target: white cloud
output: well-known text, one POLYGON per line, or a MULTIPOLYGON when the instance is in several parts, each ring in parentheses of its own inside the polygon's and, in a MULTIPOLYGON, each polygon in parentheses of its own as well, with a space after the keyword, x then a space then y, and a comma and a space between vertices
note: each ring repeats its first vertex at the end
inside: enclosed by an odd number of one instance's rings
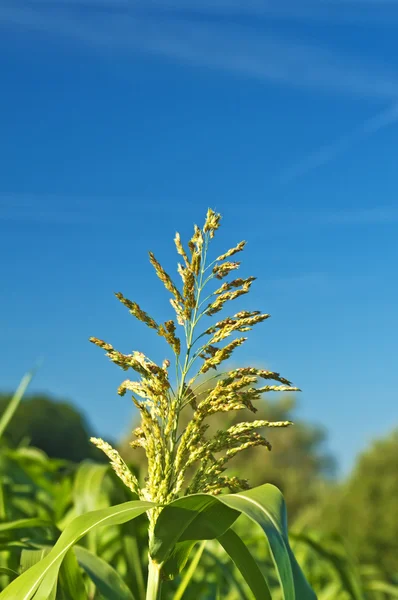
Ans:
POLYGON ((27 30, 34 30, 57 38, 61 35, 74 42, 78 41, 99 50, 116 50, 125 54, 141 52, 182 63, 231 72, 243 76, 257 78, 269 83, 316 89, 322 91, 380 98, 398 98, 398 77, 392 68, 388 69, 384 65, 364 63, 362 58, 351 57, 337 52, 298 41, 278 38, 267 33, 260 34, 250 27, 240 27, 231 23, 210 23, 187 18, 167 16, 158 17, 122 11, 109 13, 100 11, 85 12, 61 9, 55 10, 31 8, 13 3, 0 5, 0 25, 27 30))

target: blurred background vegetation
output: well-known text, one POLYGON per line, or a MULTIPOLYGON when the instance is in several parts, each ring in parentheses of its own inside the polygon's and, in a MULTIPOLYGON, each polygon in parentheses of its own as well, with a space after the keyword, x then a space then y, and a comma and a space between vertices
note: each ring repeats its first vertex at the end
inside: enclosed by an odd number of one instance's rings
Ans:
MULTIPOLYGON (((290 396, 259 403, 256 418, 271 420, 293 420, 295 425, 286 429, 266 430, 272 446, 271 452, 263 448, 250 449, 231 462, 231 472, 248 479, 253 486, 273 482, 285 495, 293 544, 305 571, 320 598, 385 600, 398 597, 398 468, 398 430, 394 430, 384 439, 374 441, 364 453, 358 457, 352 472, 345 478, 338 477, 338 466, 327 448, 327 431, 319 426, 298 419, 295 399, 290 396)), ((54 539, 71 517, 81 511, 128 499, 120 484, 104 463, 104 457, 89 441, 89 437, 96 434, 82 414, 68 402, 36 393, 23 399, 0 439, 0 469, 2 476, 0 503, 0 587, 6 585, 11 572, 18 572, 20 558, 6 552, 6 539, 1 532, 1 522, 30 517, 51 518, 55 527, 32 537, 21 529, 18 541, 23 551, 54 539), (81 485, 84 492, 81 500, 81 485)), ((224 559, 213 543, 208 542, 200 564, 218 564, 228 590, 222 597, 251 597, 235 573, 234 584, 238 590, 234 596, 227 581, 224 559)), ((128 582, 129 558, 121 559, 122 550, 109 555, 109 538, 88 542, 86 549, 101 554, 128 582)), ((134 587, 136 598, 142 597, 145 577, 145 550, 132 542, 132 534, 127 525, 123 534, 128 542, 128 552, 133 553, 141 566, 129 583, 134 587)), ((130 438, 113 442, 141 479, 145 477, 144 454, 139 450, 132 450, 129 445, 130 438)), ((253 554, 269 568, 267 555, 253 527, 247 523, 243 525, 253 538, 253 554)), ((211 429, 225 428, 234 423, 223 415, 214 415, 209 421, 211 429)), ((13 395, 4 393, 0 397, 0 420, 13 395)), ((210 598, 200 586, 200 567, 197 571, 195 597, 210 598)), ((108 597, 96 592, 95 585, 90 598, 108 597)), ((174 591, 182 582, 169 582, 174 591)), ((251 413, 243 417, 249 420, 254 417, 251 413)))

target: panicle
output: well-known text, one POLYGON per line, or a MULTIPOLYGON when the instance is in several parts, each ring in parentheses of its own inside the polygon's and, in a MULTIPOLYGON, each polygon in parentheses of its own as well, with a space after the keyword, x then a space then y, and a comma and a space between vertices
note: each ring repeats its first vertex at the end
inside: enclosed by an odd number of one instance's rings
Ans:
POLYGON ((261 314, 257 311, 250 312, 246 311, 242 311, 236 314, 232 318, 230 317, 218 322, 213 326, 206 330, 205 334, 213 334, 208 344, 214 344, 219 342, 227 337, 236 331, 243 332, 251 330, 253 326, 264 321, 270 317, 270 315, 265 313, 261 314))
POLYGON ((233 248, 232 248, 225 253, 219 256, 216 260, 216 262, 219 262, 224 260, 230 257, 243 250, 246 244, 246 241, 241 241, 233 248))
MULTIPOLYGON (((148 466, 145 487, 140 489, 137 478, 132 474, 116 450, 101 439, 92 438, 92 442, 108 456, 114 470, 127 487, 141 498, 164 505, 185 492, 219 494, 227 489, 233 492, 250 487, 247 480, 228 475, 226 471, 229 461, 248 448, 262 446, 271 451, 271 443, 260 433, 266 428, 281 428, 291 426, 291 421, 270 421, 257 419, 241 422, 209 435, 208 416, 247 409, 253 413, 257 410, 255 405, 265 392, 292 392, 300 390, 276 372, 250 367, 236 368, 214 376, 215 383, 205 392, 197 391, 204 383, 194 386, 196 379, 230 359, 234 350, 246 341, 246 337, 231 338, 223 348, 217 345, 234 334, 250 331, 253 327, 269 318, 269 314, 258 311, 241 310, 232 316, 225 317, 201 332, 195 330, 203 315, 212 316, 223 310, 226 303, 248 293, 256 277, 237 278, 224 282, 205 299, 203 289, 210 280, 219 281, 231 275, 241 264, 228 259, 242 251, 247 243, 243 240, 208 265, 207 259, 208 245, 220 225, 221 215, 209 208, 202 230, 197 225, 185 251, 179 232, 175 234, 174 242, 182 264, 178 264, 178 272, 183 282, 180 290, 150 251, 149 257, 157 275, 172 296, 170 302, 176 313, 176 320, 171 319, 159 324, 136 303, 129 300, 119 292, 115 295, 134 316, 163 337, 175 354, 176 365, 176 383, 171 384, 169 378, 170 361, 166 358, 160 366, 139 352, 123 354, 108 343, 97 338, 90 338, 91 342, 103 349, 110 360, 126 371, 131 368, 139 376, 137 381, 126 379, 119 386, 118 393, 122 396, 129 392, 140 416, 140 425, 134 429, 131 448, 144 448, 148 466), (178 428, 181 410, 192 410, 191 419, 183 431, 178 428), (177 325, 184 326, 184 345, 176 334, 177 325), (198 358, 203 361, 191 378, 190 371, 198 358), (265 380, 266 385, 260 385, 260 380, 265 380), (200 340, 209 335, 206 342, 200 340)), ((155 508, 148 512, 151 533, 161 508, 155 508)))
POLYGON ((242 338, 238 338, 232 341, 223 348, 219 349, 212 349, 211 356, 206 359, 199 371, 200 374, 203 374, 210 370, 211 368, 214 369, 225 360, 229 359, 235 349, 242 344, 248 339, 242 336, 242 338))
POLYGON ((176 355, 179 356, 181 351, 181 342, 179 338, 175 334, 176 326, 173 320, 167 320, 164 324, 159 326, 158 331, 159 335, 165 338, 167 342, 172 348, 176 355))
POLYGON ((209 316, 211 316, 221 311, 223 308, 226 302, 233 300, 243 295, 248 293, 253 282, 257 278, 253 277, 250 277, 242 281, 241 288, 234 291, 225 291, 220 294, 218 289, 214 294, 218 296, 216 300, 212 303, 208 305, 204 312, 209 316))
POLYGON ((178 301, 171 297, 170 302, 175 311, 176 315, 177 323, 182 326, 184 326, 185 322, 184 308, 178 301))
POLYGON ((209 208, 207 212, 205 223, 203 228, 203 232, 209 232, 210 239, 214 237, 214 232, 219 228, 221 219, 221 215, 217 213, 216 213, 211 209, 209 208))
POLYGON ((118 452, 111 445, 100 438, 91 437, 90 440, 96 447, 106 454, 110 461, 110 463, 117 476, 119 477, 126 487, 130 489, 133 493, 141 497, 141 493, 139 483, 135 475, 130 470, 125 463, 118 452))
POLYGON ((183 288, 184 304, 184 315, 186 320, 190 320, 192 309, 196 306, 195 289, 195 274, 190 268, 186 268, 184 272, 184 284, 183 288))
POLYGON ((107 343, 104 341, 94 337, 90 337, 89 341, 98 346, 106 350, 106 354, 110 360, 119 366, 125 371, 131 368, 140 374, 145 376, 146 371, 141 362, 136 359, 134 355, 125 355, 113 348, 111 344, 107 343))
POLYGON ((140 307, 137 303, 133 302, 128 299, 124 297, 122 293, 119 292, 114 294, 120 301, 124 305, 129 309, 130 313, 134 316, 139 320, 144 323, 149 327, 153 329, 158 330, 158 326, 155 320, 151 317, 144 311, 140 307))
POLYGON ((214 274, 216 278, 220 280, 229 275, 231 271, 238 269, 240 265, 240 262, 230 262, 225 262, 220 264, 216 264, 213 268, 213 274, 214 274))
POLYGON ((185 262, 186 266, 189 266, 190 262, 188 258, 187 254, 182 244, 180 234, 177 232, 175 236, 174 240, 178 254, 183 257, 183 258, 185 262))
POLYGON ((177 302, 183 304, 183 299, 179 291, 171 279, 171 278, 166 272, 157 260, 152 252, 149 252, 149 258, 152 265, 153 266, 158 277, 163 283, 165 287, 168 291, 172 293, 177 302))

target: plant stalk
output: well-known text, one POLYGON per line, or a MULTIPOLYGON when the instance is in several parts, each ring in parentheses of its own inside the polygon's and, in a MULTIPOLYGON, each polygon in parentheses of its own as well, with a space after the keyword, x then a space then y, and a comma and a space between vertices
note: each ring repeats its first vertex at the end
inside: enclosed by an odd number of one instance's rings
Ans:
POLYGON ((161 565, 155 562, 149 557, 148 574, 147 591, 146 596, 146 600, 160 600, 161 596, 161 588, 162 584, 161 575, 161 565))

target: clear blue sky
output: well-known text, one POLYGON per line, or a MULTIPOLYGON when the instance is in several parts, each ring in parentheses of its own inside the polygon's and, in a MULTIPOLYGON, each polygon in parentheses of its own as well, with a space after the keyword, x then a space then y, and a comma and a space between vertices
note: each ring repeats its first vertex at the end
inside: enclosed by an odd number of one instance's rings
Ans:
POLYGON ((125 376, 86 340, 92 335, 108 340, 124 351, 140 349, 159 359, 167 347, 133 319, 112 295, 119 290, 159 318, 168 315, 168 301, 146 258, 151 248, 172 271, 175 259, 172 239, 176 230, 187 236, 194 221, 201 223, 208 205, 224 213, 224 222, 216 247, 227 247, 243 238, 249 241, 241 273, 258 275, 250 304, 271 313, 273 318, 258 328, 240 354, 242 364, 253 362, 276 369, 302 388, 297 416, 323 425, 330 431, 329 444, 345 473, 372 438, 386 434, 397 424, 397 394, 393 384, 397 358, 398 104, 398 2, 371 1, 219 0, 191 2, 187 0, 0 0, 0 211, 1 283, 0 340, 1 388, 14 389, 23 373, 42 355, 45 361, 31 388, 69 399, 85 411, 98 435, 113 437, 127 431, 132 412, 128 398, 118 398, 115 388, 125 376))

